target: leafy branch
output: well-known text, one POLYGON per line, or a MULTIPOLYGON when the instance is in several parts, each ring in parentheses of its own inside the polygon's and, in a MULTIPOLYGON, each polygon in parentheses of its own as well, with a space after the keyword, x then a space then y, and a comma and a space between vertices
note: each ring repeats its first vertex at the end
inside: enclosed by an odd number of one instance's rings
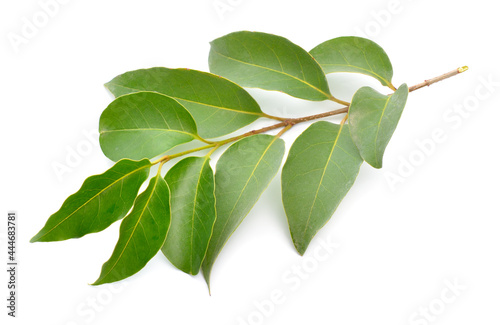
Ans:
MULTIPOLYGON (((271 131, 277 129, 282 128, 287 130, 297 124, 305 122, 312 121, 329 117, 345 113, 348 113, 350 103, 346 103, 344 107, 323 113, 297 118, 288 118, 271 116, 267 115, 266 117, 277 120, 281 120, 282 122, 255 130, 250 131, 241 135, 214 142, 211 142, 204 139, 199 139, 202 141, 210 144, 196 148, 170 155, 166 155, 151 163, 154 165, 162 162, 162 163, 193 153, 204 150, 213 148, 214 150, 219 148, 224 145, 234 142, 246 137, 271 131)), ((464 66, 453 70, 440 76, 430 79, 409 88, 409 92, 411 92, 455 76, 468 70, 468 67, 464 66)))
POLYGON ((99 122, 100 144, 104 154, 117 163, 103 174, 88 177, 78 191, 66 199, 59 210, 50 217, 43 228, 32 238, 32 242, 60 241, 101 231, 122 218, 119 240, 94 285, 118 281, 137 273, 160 251, 180 270, 193 276, 202 271, 209 288, 212 268, 217 257, 226 243, 280 169, 285 152, 285 144, 281 136, 297 124, 314 121, 292 144, 282 170, 281 179, 282 198, 293 244, 300 255, 304 254, 311 240, 330 218, 353 184, 363 162, 381 169, 385 150, 396 128, 406 103, 409 93, 464 72, 468 67, 463 67, 411 87, 404 84, 396 88, 392 83, 393 71, 392 64, 383 49, 372 41, 357 37, 341 37, 324 42, 308 52, 285 38, 269 34, 243 31, 230 34, 212 41, 209 59, 210 73, 187 69, 152 68, 128 72, 117 77, 105 85, 117 98, 103 111, 99 122), (297 98, 313 101, 331 100, 345 107, 318 114, 296 118, 272 116, 262 111, 258 103, 243 87, 254 87, 281 92, 297 98), (338 72, 360 73, 374 78, 392 91, 388 96, 368 87, 361 87, 354 95, 350 103, 336 98, 331 93, 325 74, 338 72), (220 140, 210 140, 228 135, 260 118, 276 119, 276 124, 220 140), (203 146, 173 154, 167 153, 177 146, 194 140, 203 141, 203 146), (212 153, 230 143, 217 161, 214 174, 211 163, 212 153), (160 167, 143 192, 138 194, 149 175, 150 168, 158 163, 160 167), (183 157, 164 176, 161 169, 167 161, 183 157), (346 114, 339 124, 321 120, 339 114, 346 114), (210 150, 203 156, 191 156, 203 150, 210 150), (279 130, 276 135, 265 134, 273 130, 279 130))

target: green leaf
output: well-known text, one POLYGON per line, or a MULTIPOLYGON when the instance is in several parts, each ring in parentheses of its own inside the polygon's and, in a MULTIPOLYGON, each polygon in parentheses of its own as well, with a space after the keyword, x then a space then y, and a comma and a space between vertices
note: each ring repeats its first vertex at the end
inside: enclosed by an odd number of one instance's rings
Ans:
POLYGON ((321 68, 308 52, 283 37, 265 33, 242 31, 226 35, 211 42, 211 48, 209 58, 210 72, 224 76, 245 87, 253 87, 281 91, 295 97, 316 101, 326 100, 332 97, 329 90, 325 75, 321 68))
POLYGON ((396 128, 406 103, 409 91, 407 85, 403 83, 394 94, 388 96, 384 95, 369 87, 363 87, 356 92, 353 98, 349 111, 349 120, 351 136, 359 150, 362 157, 367 163, 376 168, 381 168, 383 155, 386 148, 396 128))
POLYGON ((105 109, 100 118, 99 128, 100 134, 100 143, 103 153, 109 158, 114 161, 124 158, 135 159, 152 158, 169 150, 180 144, 199 138, 194 120, 188 111, 174 99, 164 95, 152 92, 138 92, 117 98, 105 109))
POLYGON ((269 135, 254 135, 238 141, 229 147, 221 156, 217 163, 215 178, 215 189, 217 217, 205 259, 202 265, 202 269, 206 282, 210 286, 210 274, 216 258, 229 238, 252 208, 277 172, 281 164, 285 148, 283 140, 269 135))
POLYGON ((87 234, 102 231, 114 222, 122 218, 131 208, 141 185, 148 177, 151 164, 148 160, 134 161, 125 159, 118 162, 111 168, 104 173, 87 178, 80 189, 66 199, 59 210, 50 217, 43 228, 32 238, 30 242, 40 242, 59 241, 74 238, 79 238, 87 234))
POLYGON ((172 218, 169 233, 162 249, 165 256, 178 268, 184 272, 194 275, 198 273, 206 252, 216 217, 214 187, 214 175, 209 163, 209 157, 189 157, 182 160, 169 170, 165 178, 171 192, 171 204, 172 218))
POLYGON ((363 161, 349 134, 348 124, 342 126, 323 121, 313 124, 298 137, 292 146, 282 172, 282 198, 293 242, 298 252, 303 255, 313 237, 326 223, 330 218, 355 181, 363 161))
POLYGON ((356 37, 339 37, 325 42, 317 46, 309 52, 316 59, 326 73, 343 72, 361 73, 376 78, 384 85, 389 87, 395 89, 391 82, 393 75, 393 70, 392 65, 385 51, 378 45, 372 41, 364 38, 356 37))
POLYGON ((170 223, 170 213, 169 190, 167 184, 159 174, 152 178, 146 190, 138 196, 131 212, 123 220, 120 227, 120 235, 116 246, 109 260, 103 265, 101 273, 97 281, 92 285, 98 285, 118 281, 128 277, 138 272, 146 265, 149 260, 155 256, 162 246, 166 238, 170 223))
POLYGON ((265 115, 257 103, 243 88, 228 80, 212 74, 195 70, 181 69, 153 68, 133 71, 118 76, 105 85, 117 97, 130 93, 142 91, 155 91, 169 96, 176 99, 191 113, 197 125, 200 136, 207 138, 212 138, 221 136, 231 133, 265 115))

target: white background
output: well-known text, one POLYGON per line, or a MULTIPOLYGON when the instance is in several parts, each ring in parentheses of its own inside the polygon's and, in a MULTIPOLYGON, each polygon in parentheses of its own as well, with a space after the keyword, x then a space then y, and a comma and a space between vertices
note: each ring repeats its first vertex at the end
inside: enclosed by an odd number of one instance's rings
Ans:
MULTIPOLYGON (((6 271, 0 272, 1 324, 40 324, 63 325, 100 324, 403 324, 494 324, 499 322, 500 287, 499 152, 500 57, 498 8, 493 0, 460 1, 454 0, 273 1, 249 0, 162 1, 158 0, 67 1, 24 43, 14 47, 8 37, 21 36, 24 25, 43 10, 38 1, 0 1, 1 208, 1 261, 6 261, 5 215, 11 210, 18 211, 19 308, 16 320, 6 316, 6 271), (102 263, 108 260, 118 236, 118 223, 103 232, 64 242, 29 244, 29 239, 43 226, 47 218, 58 209, 65 198, 77 190, 87 176, 103 172, 112 164, 84 134, 95 131, 100 114, 112 98, 102 85, 122 72, 155 66, 184 67, 208 71, 207 58, 210 40, 237 30, 256 30, 284 36, 308 50, 330 38, 364 33, 387 51, 395 69, 394 83, 411 85, 466 64, 472 68, 467 73, 411 94, 405 112, 386 154, 382 171, 363 165, 358 180, 327 226, 320 231, 302 259, 293 248, 280 198, 279 174, 220 254, 212 273, 212 294, 211 298, 201 276, 191 277, 175 269, 160 253, 140 273, 114 286, 89 287, 98 276, 102 263), (416 142, 429 142, 437 128, 446 138, 424 154, 416 142), (53 169, 79 150, 84 154, 61 176, 53 169), (330 240, 337 248, 319 261, 313 253, 330 240), (280 304, 270 307, 268 301, 278 289, 283 295, 280 304), (400 175, 399 183, 390 185, 389 176, 400 175), (460 283, 455 292, 448 289, 450 281, 460 283), (298 266, 304 274, 302 279, 292 273, 298 266), (265 312, 259 311, 256 305, 265 305, 265 312), (214 8, 225 4, 225 11, 214 8), (406 173, 398 174, 404 166, 406 173)), ((275 93, 249 89, 269 115, 304 116, 334 108, 333 103, 311 103, 275 93)), ((348 100, 361 85, 381 86, 366 76, 329 75, 333 95, 348 100)), ((300 125, 285 135, 288 146, 306 126, 300 125)), ((268 125, 270 121, 260 121, 256 127, 268 125)))

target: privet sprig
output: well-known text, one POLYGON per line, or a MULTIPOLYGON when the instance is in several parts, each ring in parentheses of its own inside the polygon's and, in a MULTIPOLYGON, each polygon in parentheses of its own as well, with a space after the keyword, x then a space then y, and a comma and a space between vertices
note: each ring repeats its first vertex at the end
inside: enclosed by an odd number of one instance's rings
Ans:
POLYGON ((318 120, 309 126, 292 144, 282 170, 282 198, 293 242, 300 255, 304 254, 311 240, 330 218, 353 184, 364 161, 376 168, 382 168, 383 155, 401 116, 409 93, 466 71, 466 66, 411 87, 405 84, 395 87, 392 82, 393 72, 391 63, 385 51, 372 41, 357 37, 341 37, 324 42, 308 52, 285 38, 269 34, 243 31, 230 34, 212 41, 209 59, 210 73, 186 69, 155 68, 128 72, 115 78, 105 85, 117 98, 103 111, 99 122, 100 144, 104 154, 117 163, 103 174, 89 177, 78 191, 66 199, 60 209, 51 216, 32 242, 60 241, 101 231, 122 218, 118 243, 94 285, 118 281, 137 273, 161 250, 174 266, 186 273, 196 275, 201 270, 209 287, 211 269, 220 251, 281 167, 286 145, 280 136, 297 124, 318 120), (328 100, 343 106, 324 113, 296 118, 272 116, 262 111, 258 104, 243 87, 252 87, 281 92, 297 98, 313 101, 328 100), (391 92, 387 95, 364 86, 356 92, 350 103, 334 96, 324 74, 339 72, 361 73, 376 79, 391 92), (223 138, 260 118, 277 120, 273 125, 231 137, 223 138), (201 143, 200 147, 169 155, 171 148, 194 140, 201 143), (153 165, 160 165, 144 192, 138 194, 153 165), (210 163, 212 153, 229 144, 216 163, 215 174, 210 163), (162 168, 166 162, 185 156, 163 175, 162 168), (346 114, 339 125, 323 119, 340 114, 346 114), (276 135, 265 134, 273 130, 278 130, 276 135), (190 155, 204 151, 202 156, 190 155))

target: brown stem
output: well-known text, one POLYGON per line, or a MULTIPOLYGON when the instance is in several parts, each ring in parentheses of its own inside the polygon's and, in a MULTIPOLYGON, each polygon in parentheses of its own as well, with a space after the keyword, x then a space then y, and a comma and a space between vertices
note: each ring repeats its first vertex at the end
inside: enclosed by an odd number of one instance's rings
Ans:
MULTIPOLYGON (((163 163, 172 159, 188 154, 211 148, 215 149, 226 144, 233 142, 252 135, 264 133, 276 129, 283 128, 277 136, 281 136, 286 131, 295 125, 301 123, 328 117, 345 113, 348 113, 349 105, 344 106, 346 107, 323 113, 299 118, 289 118, 289 119, 267 115, 265 116, 277 120, 281 120, 282 122, 259 129, 250 131, 240 135, 223 140, 212 142, 204 140, 208 145, 171 155, 167 155, 151 163, 153 164, 163 163)), ((422 83, 413 86, 409 88, 409 92, 411 92, 457 75, 468 70, 468 66, 464 66, 437 77, 427 80, 422 83)))
POLYGON ((278 129, 283 127, 292 126, 296 124, 304 122, 318 119, 336 115, 349 112, 347 105, 346 107, 331 111, 319 114, 304 117, 287 119, 282 122, 269 126, 259 129, 250 131, 240 135, 217 142, 218 144, 223 145, 252 135, 264 133, 273 130, 278 129))
POLYGON ((468 70, 468 66, 464 66, 464 67, 459 68, 444 74, 438 77, 433 78, 425 81, 419 84, 413 86, 409 88, 409 91, 412 92, 421 88, 432 85, 433 84, 449 78, 455 76, 468 70))

